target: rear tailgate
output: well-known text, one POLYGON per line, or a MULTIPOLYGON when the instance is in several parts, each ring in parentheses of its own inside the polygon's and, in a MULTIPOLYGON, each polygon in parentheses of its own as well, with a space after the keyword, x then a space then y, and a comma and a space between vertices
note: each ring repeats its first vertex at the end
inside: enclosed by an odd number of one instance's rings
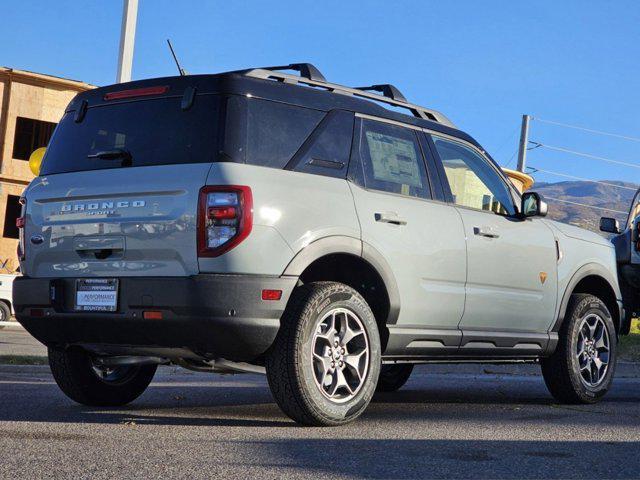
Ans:
POLYGON ((183 276, 198 273, 196 223, 199 191, 216 156, 221 113, 219 95, 196 92, 189 77, 110 86, 81 93, 70 104, 55 131, 43 161, 40 174, 25 191, 26 204, 24 234, 25 259, 21 263, 24 274, 35 277, 160 276, 183 276))
POLYGON ((108 169, 46 176, 35 179, 26 192, 25 259, 22 263, 25 275, 38 277, 161 276, 184 276, 198 273, 196 237, 196 224, 199 189, 204 185, 210 167, 209 163, 187 164, 108 169))

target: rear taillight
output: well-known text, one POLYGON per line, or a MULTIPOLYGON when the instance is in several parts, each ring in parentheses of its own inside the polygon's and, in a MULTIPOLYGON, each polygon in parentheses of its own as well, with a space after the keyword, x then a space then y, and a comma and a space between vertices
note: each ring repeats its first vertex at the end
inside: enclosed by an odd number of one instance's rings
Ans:
POLYGON ((198 256, 203 257, 216 257, 230 250, 240 243, 250 234, 252 227, 252 216, 253 202, 251 190, 248 186, 205 186, 200 191, 198 221, 198 256))

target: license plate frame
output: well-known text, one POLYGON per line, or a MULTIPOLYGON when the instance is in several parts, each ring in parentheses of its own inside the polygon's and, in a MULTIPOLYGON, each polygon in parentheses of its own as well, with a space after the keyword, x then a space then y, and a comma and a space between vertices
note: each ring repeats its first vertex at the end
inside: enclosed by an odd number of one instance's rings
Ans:
POLYGON ((103 313, 116 312, 118 307, 119 293, 119 281, 115 278, 96 278, 94 279, 76 279, 76 285, 74 303, 74 311, 89 312, 103 313))

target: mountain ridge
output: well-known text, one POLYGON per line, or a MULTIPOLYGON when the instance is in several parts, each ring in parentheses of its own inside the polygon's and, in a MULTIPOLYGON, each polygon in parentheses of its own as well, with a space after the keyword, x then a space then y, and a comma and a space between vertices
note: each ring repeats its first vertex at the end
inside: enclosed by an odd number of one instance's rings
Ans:
POLYGON ((548 218, 562 222, 571 224, 599 232, 599 219, 604 216, 617 218, 623 225, 626 220, 631 203, 638 187, 635 183, 612 180, 603 180, 598 182, 582 181, 535 182, 531 190, 542 194, 549 205, 549 211, 548 218))

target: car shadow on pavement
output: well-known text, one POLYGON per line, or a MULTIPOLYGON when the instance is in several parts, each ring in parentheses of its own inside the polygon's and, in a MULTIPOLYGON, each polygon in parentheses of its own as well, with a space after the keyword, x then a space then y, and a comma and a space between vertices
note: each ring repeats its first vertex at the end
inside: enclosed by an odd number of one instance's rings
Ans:
POLYGON ((636 452, 640 446, 640 442, 594 441, 533 441, 511 440, 463 440, 336 438, 296 438, 267 441, 233 441, 227 442, 248 452, 246 460, 254 467, 290 469, 293 478, 297 472, 317 472, 318 476, 339 474, 342 478, 394 478, 413 479, 436 478, 467 478, 471 479, 552 478, 576 479, 589 478, 636 478, 640 469, 640 457, 635 456, 623 464, 611 460, 620 456, 620 451, 636 452))
MULTIPOLYGON (((289 428, 297 426, 281 413, 269 392, 264 377, 253 375, 233 377, 216 377, 178 372, 159 376, 140 399, 123 408, 91 408, 75 404, 61 393, 49 375, 27 376, 2 376, 0 384, 0 421, 9 421, 154 425, 289 428)), ((595 427, 600 426, 640 426, 640 411, 633 407, 634 402, 640 404, 640 390, 631 386, 620 393, 615 390, 602 403, 595 405, 567 406, 556 405, 541 381, 502 380, 496 378, 470 379, 463 380, 445 376, 410 381, 405 388, 397 392, 376 394, 371 404, 356 425, 380 422, 412 422, 418 426, 427 427, 430 422, 467 421, 491 424, 496 418, 509 423, 545 424, 550 423, 595 427)))

